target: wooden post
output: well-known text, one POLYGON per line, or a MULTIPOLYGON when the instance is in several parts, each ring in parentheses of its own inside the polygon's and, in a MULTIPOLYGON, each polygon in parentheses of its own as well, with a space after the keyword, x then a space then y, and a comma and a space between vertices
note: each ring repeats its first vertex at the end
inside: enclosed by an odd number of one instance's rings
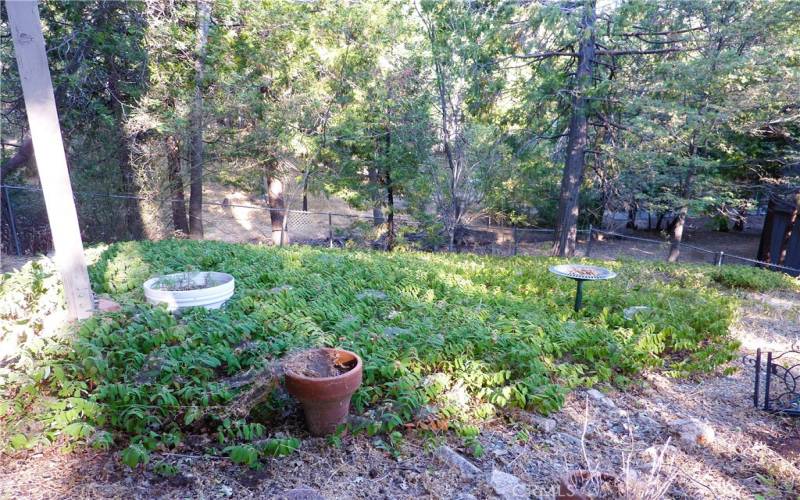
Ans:
POLYGON ((515 257, 518 253, 518 246, 517 227, 513 226, 512 230, 513 244, 513 254, 515 257))
POLYGON ((594 229, 592 224, 589 224, 588 235, 587 246, 585 256, 587 258, 591 256, 592 245, 593 241, 593 233, 594 229))
POLYGON ((329 248, 333 248, 333 236, 332 219, 332 215, 329 211, 328 215, 329 243, 329 248))
POLYGON ((23 93, 37 167, 44 196, 55 251, 56 263, 63 281, 69 318, 80 319, 92 316, 93 300, 84 256, 83 248, 63 145, 38 9, 38 2, 34 0, 5 2, 23 93))

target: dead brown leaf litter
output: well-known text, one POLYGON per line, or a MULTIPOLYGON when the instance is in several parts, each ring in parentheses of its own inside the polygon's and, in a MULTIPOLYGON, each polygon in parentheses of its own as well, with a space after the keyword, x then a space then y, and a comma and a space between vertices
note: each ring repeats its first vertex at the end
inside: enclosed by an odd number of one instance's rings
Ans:
MULTIPOLYGON (((740 369, 733 376, 711 376, 693 380, 678 380, 648 373, 637 386, 599 395, 579 390, 568 397, 565 407, 547 422, 513 411, 485 423, 479 439, 486 453, 480 458, 470 457, 459 439, 436 430, 407 431, 397 459, 381 448, 378 438, 344 435, 338 447, 321 438, 309 438, 300 427, 301 417, 296 411, 269 432, 303 437, 301 448, 294 455, 268 460, 259 471, 231 464, 227 459, 207 457, 190 447, 153 457, 148 471, 131 471, 112 453, 81 451, 65 454, 54 448, 0 456, 0 498, 276 498, 303 487, 329 498, 497 498, 493 477, 509 473, 523 482, 526 496, 553 498, 559 477, 590 462, 591 467, 625 477, 645 478, 662 445, 668 444, 661 475, 674 477, 668 496, 686 498, 795 498, 800 488, 800 443, 792 420, 769 415, 752 407, 752 366, 736 363, 740 369), (434 452, 445 444, 477 468, 477 474, 467 474, 434 452), (178 474, 164 478, 150 471, 157 460, 174 466, 178 474), (690 441, 707 428, 713 430, 713 438, 690 441)), ((794 293, 743 294, 742 309, 733 333, 743 342, 742 354, 750 354, 758 347, 777 350, 790 348, 800 337, 800 295, 794 293)))

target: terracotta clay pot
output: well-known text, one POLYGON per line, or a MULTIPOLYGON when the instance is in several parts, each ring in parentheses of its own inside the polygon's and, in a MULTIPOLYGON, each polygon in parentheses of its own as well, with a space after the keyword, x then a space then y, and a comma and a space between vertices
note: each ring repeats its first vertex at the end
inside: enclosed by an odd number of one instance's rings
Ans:
POLYGON ((612 485, 612 487, 617 488, 618 478, 612 474, 602 473, 594 473, 584 470, 578 470, 563 476, 559 481, 559 493, 556 497, 556 500, 592 500, 592 496, 583 492, 573 490, 574 486, 584 484, 593 479, 612 485))
POLYGON ((362 361, 359 356, 352 352, 339 349, 323 348, 319 350, 331 353, 340 364, 348 364, 355 361, 355 366, 348 371, 339 375, 328 377, 310 377, 288 370, 285 377, 286 388, 290 394, 297 398, 302 405, 307 425, 311 435, 322 436, 334 433, 339 425, 345 423, 348 415, 351 397, 361 384, 362 380, 362 361))

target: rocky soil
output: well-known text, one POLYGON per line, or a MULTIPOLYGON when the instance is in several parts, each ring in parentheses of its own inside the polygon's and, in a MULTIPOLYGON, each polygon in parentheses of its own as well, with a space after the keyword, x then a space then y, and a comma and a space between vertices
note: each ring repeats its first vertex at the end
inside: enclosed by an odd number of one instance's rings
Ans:
MULTIPOLYGON (((471 455, 461 440, 435 430, 409 430, 394 451, 381 438, 344 435, 339 441, 308 437, 296 424, 271 429, 271 433, 288 433, 303 438, 300 450, 289 457, 272 459, 257 471, 237 466, 224 459, 203 456, 189 448, 154 458, 146 470, 130 471, 115 454, 91 451, 63 453, 57 448, 0 456, 0 498, 169 498, 173 497, 330 499, 341 498, 552 498, 557 492, 557 480, 570 470, 582 468, 613 473, 631 498, 657 498, 662 487, 670 498, 796 498, 800 490, 800 438, 793 420, 774 416, 752 407, 753 365, 746 359, 733 364, 738 370, 731 376, 716 375, 693 380, 677 380, 649 373, 635 386, 622 390, 595 389, 571 393, 563 410, 546 418, 522 411, 510 411, 484 424, 479 439, 485 451, 479 459, 471 455), (167 477, 153 472, 167 463, 178 472, 167 477)), ((800 336, 800 295, 789 293, 742 295, 743 308, 733 331, 742 342, 742 356, 751 355, 757 347, 776 350, 789 349, 800 336)))

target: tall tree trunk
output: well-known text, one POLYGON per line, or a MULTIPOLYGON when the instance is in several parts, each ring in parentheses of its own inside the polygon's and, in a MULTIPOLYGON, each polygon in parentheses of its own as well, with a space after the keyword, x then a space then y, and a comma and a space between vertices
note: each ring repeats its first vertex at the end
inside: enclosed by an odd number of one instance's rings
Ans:
MULTIPOLYGON (((394 187, 392 183, 391 172, 391 164, 387 162, 385 169, 385 181, 387 192, 387 218, 388 226, 386 250, 389 251, 393 250, 395 239, 394 214, 394 187)), ((386 139, 386 153, 388 158, 391 147, 391 132, 387 126, 386 139)))
POLYGON ((174 135, 168 135, 165 139, 167 154, 169 189, 171 200, 171 208, 174 231, 179 232, 186 237, 189 233, 189 227, 186 210, 183 180, 181 173, 181 164, 179 143, 177 139, 174 135))
POLYGON ((289 234, 284 234, 284 227, 285 223, 284 219, 286 214, 284 196, 284 185, 282 179, 278 176, 277 168, 274 162, 270 162, 267 166, 266 171, 266 176, 268 199, 270 210, 271 232, 272 240, 274 245, 289 244, 289 234))
POLYGON ((628 211, 628 219, 626 225, 627 228, 637 230, 636 223, 639 207, 637 202, 634 199, 628 211))
MULTIPOLYGON (((457 187, 457 180, 460 173, 460 158, 456 158, 451 143, 451 133, 448 121, 448 102, 450 102, 450 96, 447 91, 445 84, 444 70, 441 64, 435 56, 434 59, 434 65, 437 83, 437 88, 441 110, 441 127, 443 146, 445 156, 450 173, 449 188, 451 199, 451 218, 449 221, 445 217, 445 227, 448 233, 448 251, 453 251, 455 246, 455 233, 460 220, 457 187)), ((435 34, 429 27, 429 36, 432 48, 435 44, 435 34)))
MULTIPOLYGON (((451 180, 451 205, 452 221, 450 229, 449 247, 448 251, 454 251, 456 243, 456 232, 461 224, 461 216, 462 218, 461 207, 457 193, 457 184, 455 176, 456 172, 454 171, 453 177, 451 180)), ((463 242, 463 238, 459 241, 463 242)), ((455 167, 460 169, 460 166, 455 167)))
POLYGON ((0 181, 21 167, 27 164, 34 156, 32 138, 29 136, 24 139, 14 155, 0 166, 0 181))
MULTIPOLYGON (((694 174, 694 165, 690 164, 685 177, 681 186, 680 193, 683 200, 683 204, 680 208, 677 217, 674 218, 671 224, 672 239, 668 259, 669 262, 677 262, 680 252, 680 244, 682 240, 686 218, 688 213, 688 200, 690 199, 694 174)), ((697 147, 693 137, 689 144, 688 151, 688 157, 691 163, 697 151, 697 147)))
POLYGON ((655 231, 659 232, 662 230, 664 217, 665 219, 666 212, 661 212, 657 213, 657 219, 655 229, 655 231))
POLYGON ((669 262, 677 262, 680 252, 680 244, 682 240, 686 217, 688 210, 688 206, 684 205, 680 209, 677 216, 673 221, 672 226, 672 239, 668 259, 669 262))
POLYGON ((191 122, 191 144, 189 230, 191 239, 203 239, 203 227, 202 212, 204 152, 203 135, 203 91, 205 68, 205 63, 211 8, 209 0, 196 0, 196 16, 197 24, 195 65, 195 83, 191 122))
POLYGON ((764 220, 763 229, 757 254, 757 259, 768 263, 772 263, 772 246, 773 232, 775 223, 776 207, 775 200, 771 195, 768 202, 766 218, 764 220))
POLYGON ((378 171, 377 167, 372 166, 368 170, 368 177, 373 205, 373 224, 376 226, 382 225, 384 221, 382 209, 381 207, 382 203, 380 191, 381 190, 378 171))
POLYGON ((798 212, 800 209, 800 193, 795 195, 795 204, 787 220, 787 224, 783 235, 780 248, 778 254, 778 258, 777 265, 784 265, 787 255, 789 246, 796 223, 798 219, 798 212))
POLYGON ((394 200, 394 187, 392 183, 390 170, 387 170, 386 176, 387 194, 387 224, 388 228, 386 249, 390 251, 394 248, 395 240, 395 232, 394 213, 395 209, 394 200))
POLYGON ((572 113, 570 120, 566 158, 560 190, 556 237, 553 253, 561 257, 574 255, 576 245, 579 195, 585 168, 585 154, 588 141, 587 109, 588 103, 586 94, 591 86, 596 47, 595 42, 595 24, 596 16, 594 0, 585 0, 581 22, 581 40, 578 55, 578 65, 573 92, 572 113))
POLYGON ((740 208, 736 210, 736 214, 734 218, 734 224, 733 229, 739 232, 744 231, 747 216, 746 215, 747 211, 746 208, 740 208))
POLYGON ((308 184, 309 174, 308 169, 303 179, 302 196, 302 211, 308 211, 308 184))
MULTIPOLYGON (((120 76, 112 55, 106 55, 106 65, 109 69, 108 78, 108 87, 112 111, 115 118, 118 133, 117 156, 121 179, 120 184, 123 192, 127 195, 135 195, 138 191, 135 181, 135 174, 130 160, 131 152, 129 140, 124 128, 124 110, 121 103, 125 96, 120 94, 118 87, 120 76)), ((135 240, 143 239, 144 228, 139 205, 139 200, 129 198, 122 200, 125 212, 125 226, 123 230, 128 238, 135 240)))

